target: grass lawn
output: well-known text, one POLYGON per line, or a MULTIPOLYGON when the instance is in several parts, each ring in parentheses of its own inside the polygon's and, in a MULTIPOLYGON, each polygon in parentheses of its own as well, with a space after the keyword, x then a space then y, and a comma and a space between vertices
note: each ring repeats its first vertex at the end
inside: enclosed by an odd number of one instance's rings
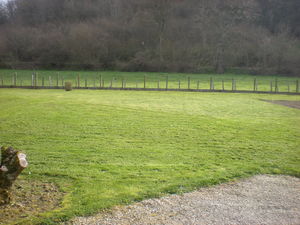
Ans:
MULTIPOLYGON (((110 87, 111 83, 113 87, 122 87, 122 79, 126 83, 126 87, 130 88, 144 88, 144 76, 146 76, 146 88, 158 88, 158 81, 159 83, 159 88, 166 89, 166 81, 168 77, 168 88, 179 88, 179 80, 181 89, 188 89, 188 80, 190 77, 190 89, 197 89, 199 84, 199 89, 210 89, 210 80, 212 77, 214 84, 214 88, 220 90, 222 89, 222 79, 224 82, 224 86, 225 90, 232 90, 232 79, 236 80, 236 90, 245 90, 252 91, 254 86, 254 80, 256 77, 257 83, 257 87, 259 91, 270 91, 272 82, 273 91, 275 91, 275 80, 278 79, 278 87, 280 92, 296 92, 296 81, 300 79, 295 77, 288 77, 271 75, 257 76, 252 75, 226 74, 221 75, 213 74, 191 74, 169 73, 129 72, 105 71, 94 72, 88 71, 36 71, 37 77, 37 84, 41 86, 42 84, 42 79, 44 79, 44 86, 50 86, 49 77, 51 77, 51 86, 62 85, 63 82, 68 81, 72 81, 73 86, 77 86, 77 77, 80 76, 80 86, 85 88, 85 80, 87 80, 87 86, 92 87, 100 87, 100 76, 104 83, 104 87, 110 87)), ((13 75, 17 72, 17 85, 31 86, 32 82, 32 71, 28 70, 0 70, 0 86, 2 83, 2 79, 4 85, 13 85, 13 75)))
POLYGON ((24 150, 27 154, 30 165, 24 172, 20 179, 48 181, 54 182, 67 193, 60 209, 45 214, 41 217, 28 219, 24 224, 39 222, 49 223, 70 218, 76 215, 87 215, 115 205, 128 203, 146 198, 159 196, 169 193, 179 193, 189 191, 194 189, 260 173, 286 174, 300 177, 300 110, 262 101, 258 99, 281 100, 300 100, 300 96, 240 94, 204 93, 113 91, 95 90, 76 90, 69 92, 61 90, 38 90, 0 89, 0 144, 24 150))

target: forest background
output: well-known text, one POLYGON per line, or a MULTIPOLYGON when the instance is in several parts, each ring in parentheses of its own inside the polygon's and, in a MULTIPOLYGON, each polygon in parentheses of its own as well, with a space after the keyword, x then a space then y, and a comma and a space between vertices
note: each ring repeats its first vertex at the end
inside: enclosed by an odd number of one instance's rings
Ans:
POLYGON ((229 72, 257 74, 277 74, 299 76, 300 70, 300 0, 209 0, 109 0, 9 0, 0 2, 0 67, 15 69, 74 69, 134 71, 181 72, 192 73, 220 73, 229 72))

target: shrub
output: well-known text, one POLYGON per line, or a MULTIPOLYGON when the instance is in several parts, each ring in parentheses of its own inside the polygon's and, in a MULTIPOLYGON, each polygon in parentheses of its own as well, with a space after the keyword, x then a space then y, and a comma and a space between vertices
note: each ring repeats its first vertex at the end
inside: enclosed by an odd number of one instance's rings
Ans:
POLYGON ((67 91, 71 91, 72 89, 72 83, 70 82, 65 82, 65 90, 67 91))

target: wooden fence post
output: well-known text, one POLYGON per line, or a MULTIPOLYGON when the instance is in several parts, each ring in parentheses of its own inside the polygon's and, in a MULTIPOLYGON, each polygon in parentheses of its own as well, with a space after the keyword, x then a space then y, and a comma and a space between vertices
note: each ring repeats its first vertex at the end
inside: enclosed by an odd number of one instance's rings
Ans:
POLYGON ((31 81, 31 85, 33 88, 34 84, 34 73, 32 73, 31 81))
POLYGON ((214 90, 213 78, 211 76, 210 79, 210 90, 214 90))
POLYGON ((168 88, 168 75, 166 78, 166 91, 168 88))
POLYGON ((37 88, 38 84, 38 73, 36 73, 35 76, 35 85, 37 88))
POLYGON ((56 87, 60 86, 59 85, 59 72, 57 72, 57 76, 56 79, 57 77, 56 82, 56 87))
POLYGON ((17 86, 17 73, 15 71, 14 76, 14 86, 17 86))
POLYGON ((273 92, 273 82, 271 80, 270 85, 270 92, 273 92))
POLYGON ((188 89, 190 89, 190 77, 188 77, 188 89))

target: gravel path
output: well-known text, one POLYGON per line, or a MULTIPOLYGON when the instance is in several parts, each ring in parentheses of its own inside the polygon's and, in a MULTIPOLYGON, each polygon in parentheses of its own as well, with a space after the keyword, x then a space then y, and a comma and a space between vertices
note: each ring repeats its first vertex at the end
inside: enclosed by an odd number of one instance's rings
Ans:
POLYGON ((294 177, 282 176, 259 175, 254 177, 237 182, 228 183, 208 188, 203 188, 197 191, 180 195, 173 195, 157 199, 146 200, 129 206, 117 207, 109 212, 103 213, 90 217, 78 217, 68 223, 69 224, 84 225, 88 224, 99 225, 136 225, 140 224, 155 225, 175 225, 228 224, 247 224, 251 225, 258 224, 286 225, 291 224, 296 225, 300 225, 300 179, 294 177))

